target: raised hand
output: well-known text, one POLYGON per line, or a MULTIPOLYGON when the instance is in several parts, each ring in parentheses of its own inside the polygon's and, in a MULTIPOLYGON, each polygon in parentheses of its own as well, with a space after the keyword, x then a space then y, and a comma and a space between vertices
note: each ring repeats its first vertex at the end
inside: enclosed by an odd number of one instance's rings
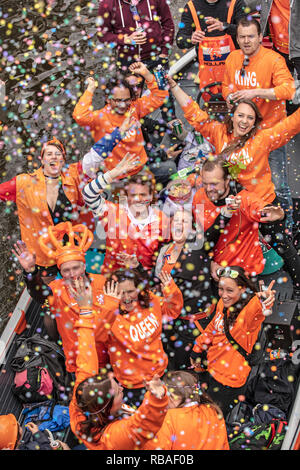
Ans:
POLYGON ((131 154, 127 152, 123 159, 116 166, 111 172, 112 173, 114 178, 122 176, 127 174, 131 171, 135 169, 141 163, 140 161, 140 157, 135 154, 131 154))
POLYGON ((164 271, 161 271, 161 272, 158 276, 163 286, 164 287, 166 287, 170 282, 171 284, 172 279, 173 279, 171 275, 168 273, 164 271))
POLYGON ((263 307, 263 312, 269 312, 265 314, 272 314, 271 309, 275 301, 276 295, 276 290, 272 289, 275 282, 275 280, 272 280, 268 287, 265 287, 263 281, 259 281, 260 288, 260 292, 257 293, 257 295, 261 300, 263 307))
POLYGON ((75 300, 80 308, 91 308, 92 306, 93 301, 92 296, 92 288, 90 283, 86 280, 84 280, 81 276, 79 279, 75 279, 72 284, 74 285, 68 285, 68 289, 71 295, 75 300))
POLYGON ((25 242, 23 241, 18 240, 16 244, 14 244, 14 249, 12 249, 12 253, 15 255, 23 269, 27 272, 29 273, 35 271, 36 257, 35 253, 30 252, 27 247, 25 242))
POLYGON ((132 64, 129 67, 130 72, 136 74, 143 76, 146 80, 148 80, 153 77, 152 76, 151 72, 148 69, 142 62, 136 62, 132 64))
POLYGON ((277 220, 282 220, 284 217, 284 210, 279 206, 265 206, 264 208, 260 210, 261 216, 260 221, 263 222, 273 222, 277 220))
POLYGON ((122 295, 122 292, 119 287, 119 283, 118 282, 114 280, 109 280, 111 281, 107 281, 103 289, 105 295, 108 296, 112 297, 116 299, 120 300, 122 295))
POLYGON ((132 116, 135 110, 133 106, 132 108, 130 108, 126 117, 122 124, 120 125, 119 129, 121 133, 121 134, 125 134, 128 130, 136 124, 136 119, 132 116))
POLYGON ((126 268, 129 269, 134 269, 138 267, 139 263, 135 254, 119 253, 118 254, 117 252, 116 257, 119 263, 120 264, 126 268))
POLYGON ((97 83, 94 79, 94 78, 90 76, 91 77, 88 77, 87 81, 88 85, 87 90, 93 93, 97 87, 97 83))
POLYGON ((154 395, 158 398, 160 399, 165 395, 166 391, 164 384, 161 380, 158 375, 155 375, 150 381, 146 382, 145 383, 145 387, 150 393, 154 395))

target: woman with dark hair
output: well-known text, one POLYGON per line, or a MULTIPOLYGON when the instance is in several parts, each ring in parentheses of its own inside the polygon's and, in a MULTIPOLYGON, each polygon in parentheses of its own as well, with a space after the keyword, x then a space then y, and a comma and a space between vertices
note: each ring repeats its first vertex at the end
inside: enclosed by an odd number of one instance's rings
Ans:
POLYGON ((202 366, 203 352, 206 354, 207 370, 200 372, 200 381, 211 396, 221 407, 225 418, 234 400, 238 400, 243 394, 248 376, 251 370, 249 362, 251 358, 251 353, 256 342, 265 316, 271 313, 271 308, 275 299, 275 292, 272 288, 275 281, 272 281, 266 291, 258 292, 254 284, 245 274, 243 268, 237 266, 229 267, 218 269, 219 283, 218 287, 220 299, 216 307, 216 312, 213 319, 201 335, 197 337, 191 356, 192 366, 197 367, 200 363, 200 371, 202 366))
MULTIPOLYGON (((144 401, 137 411, 123 405, 123 395, 122 388, 113 377, 113 373, 104 368, 99 370, 94 334, 94 316, 91 312, 82 310, 76 325, 78 336, 78 349, 76 379, 73 395, 69 408, 70 414, 70 423, 72 431, 84 444, 90 450, 135 450, 141 448, 145 443, 161 426, 166 412, 168 400, 165 387, 158 377, 153 374, 150 382, 145 379, 147 391, 144 401)), ((121 290, 117 282, 112 281, 107 283, 104 289, 104 303, 108 309, 107 321, 104 330, 113 324, 121 297, 121 290)), ((91 301, 91 290, 79 281, 71 292, 75 299, 85 299, 87 307, 91 301)))
POLYGON ((76 224, 85 221, 90 229, 95 229, 91 213, 84 214, 85 209, 80 188, 82 175, 81 162, 66 165, 66 154, 63 144, 54 137, 43 145, 40 156, 41 166, 32 173, 23 173, 18 175, 11 180, 0 185, 0 200, 16 202, 22 241, 26 244, 30 252, 36 254, 36 265, 41 271, 46 282, 57 275, 57 268, 53 261, 46 256, 41 249, 38 243, 39 236, 46 232, 49 226, 56 225, 61 222, 72 221, 76 224))
POLYGON ((154 439, 147 441, 143 450, 153 450, 157 449, 166 450, 229 450, 226 427, 222 412, 207 393, 203 392, 198 381, 197 374, 185 371, 170 371, 162 378, 168 390, 169 398, 168 411, 166 415, 162 426, 156 435, 154 439))
MULTIPOLYGON (((271 151, 280 147, 285 144, 294 136, 299 133, 300 123, 300 108, 290 116, 282 120, 272 127, 265 129, 260 129, 261 116, 255 103, 250 100, 241 100, 234 105, 225 123, 210 119, 209 115, 180 88, 173 79, 169 78, 170 87, 174 95, 184 112, 184 116, 190 124, 206 138, 210 141, 215 148, 215 153, 224 156, 228 162, 230 175, 240 183, 245 189, 255 193, 261 199, 274 206, 281 205, 280 198, 276 195, 268 158, 271 151)), ((285 263, 285 268, 289 273, 292 279, 295 299, 300 298, 300 259, 296 250, 285 231, 285 220, 270 224, 260 224, 259 228, 263 236, 270 236, 268 242, 283 259, 285 263)))
POLYGON ((111 274, 110 279, 117 282, 121 293, 119 310, 111 327, 103 332, 103 341, 107 347, 113 372, 117 380, 124 388, 124 392, 128 401, 134 405, 139 405, 145 392, 144 381, 149 381, 156 375, 162 377, 168 364, 168 359, 163 347, 161 338, 163 318, 177 318, 183 306, 182 294, 169 274, 161 273, 159 277, 162 284, 163 297, 154 294, 150 291, 148 278, 135 269, 117 271, 111 274))

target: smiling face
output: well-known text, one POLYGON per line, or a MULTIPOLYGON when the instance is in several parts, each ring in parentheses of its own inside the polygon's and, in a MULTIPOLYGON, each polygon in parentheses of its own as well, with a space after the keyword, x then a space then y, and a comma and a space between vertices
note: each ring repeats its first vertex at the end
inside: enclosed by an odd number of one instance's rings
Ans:
POLYGON ((112 108, 116 113, 120 115, 124 115, 129 109, 131 105, 132 99, 131 100, 130 90, 124 86, 118 86, 120 87, 115 87, 112 91, 112 93, 108 100, 108 101, 112 108))
POLYGON ((63 263, 62 263, 60 267, 60 271, 61 275, 65 281, 69 281, 71 283, 83 276, 84 276, 86 267, 85 263, 81 261, 67 261, 63 263))
POLYGON ((141 213, 147 210, 152 201, 153 196, 148 185, 134 183, 130 183, 127 187, 126 190, 128 206, 132 212, 141 213))
POLYGON ((233 131, 234 137, 241 137, 247 134, 252 130, 255 125, 256 118, 256 114, 253 108, 249 105, 245 103, 240 103, 237 107, 233 115, 232 119, 233 127, 233 131))
POLYGON ((175 212, 171 225, 171 231, 173 240, 178 243, 185 242, 185 241, 192 230, 192 214, 186 211, 180 211, 182 210, 175 212))
POLYGON ((122 293, 121 298, 121 308, 127 312, 131 312, 136 306, 138 302, 138 296, 139 292, 134 283, 132 280, 126 280, 119 283, 119 288, 122 293))
POLYGON ((220 297, 223 301, 224 307, 227 308, 231 307, 239 301, 242 295, 246 290, 246 288, 239 286, 235 280, 229 277, 221 277, 219 283, 218 288, 218 292, 220 297))
POLYGON ((43 171, 46 176, 56 177, 60 176, 63 167, 65 162, 63 154, 55 145, 47 145, 44 151, 42 156, 41 161, 43 167, 43 171))
POLYGON ((202 170, 202 185, 209 200, 213 202, 226 197, 229 192, 229 185, 230 181, 229 178, 224 178, 224 173, 222 168, 216 166, 213 170, 209 171, 202 170))
POLYGON ((260 48, 261 43, 262 39, 262 34, 259 34, 257 28, 254 23, 248 26, 239 25, 237 29, 237 41, 243 53, 249 57, 256 55, 260 48))

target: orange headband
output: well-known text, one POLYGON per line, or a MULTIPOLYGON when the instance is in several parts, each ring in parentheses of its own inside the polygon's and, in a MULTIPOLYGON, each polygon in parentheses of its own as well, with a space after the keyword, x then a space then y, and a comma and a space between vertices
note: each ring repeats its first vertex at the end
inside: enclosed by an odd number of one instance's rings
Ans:
POLYGON ((62 143, 54 136, 52 140, 48 141, 45 143, 43 145, 41 152, 41 157, 43 157, 43 155, 47 146, 49 145, 53 145, 57 147, 62 153, 65 160, 66 158, 66 154, 65 149, 62 143))

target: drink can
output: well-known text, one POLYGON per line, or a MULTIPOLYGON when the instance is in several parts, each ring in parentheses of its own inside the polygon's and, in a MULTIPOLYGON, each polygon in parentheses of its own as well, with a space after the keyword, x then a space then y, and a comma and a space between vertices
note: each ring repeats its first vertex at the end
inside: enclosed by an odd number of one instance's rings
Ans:
POLYGON ((166 72, 164 68, 160 65, 158 65, 154 71, 155 72, 153 72, 158 85, 158 88, 161 90, 165 90, 167 86, 166 72))
POLYGON ((178 137, 179 136, 182 134, 182 125, 180 121, 178 120, 177 120, 173 122, 173 127, 174 131, 178 137))
POLYGON ((197 143, 199 144, 203 144, 204 140, 202 135, 201 133, 196 131, 195 134, 195 138, 197 143))
POLYGON ((136 32, 140 32, 143 33, 144 32, 144 28, 141 26, 139 26, 136 30, 136 32))

